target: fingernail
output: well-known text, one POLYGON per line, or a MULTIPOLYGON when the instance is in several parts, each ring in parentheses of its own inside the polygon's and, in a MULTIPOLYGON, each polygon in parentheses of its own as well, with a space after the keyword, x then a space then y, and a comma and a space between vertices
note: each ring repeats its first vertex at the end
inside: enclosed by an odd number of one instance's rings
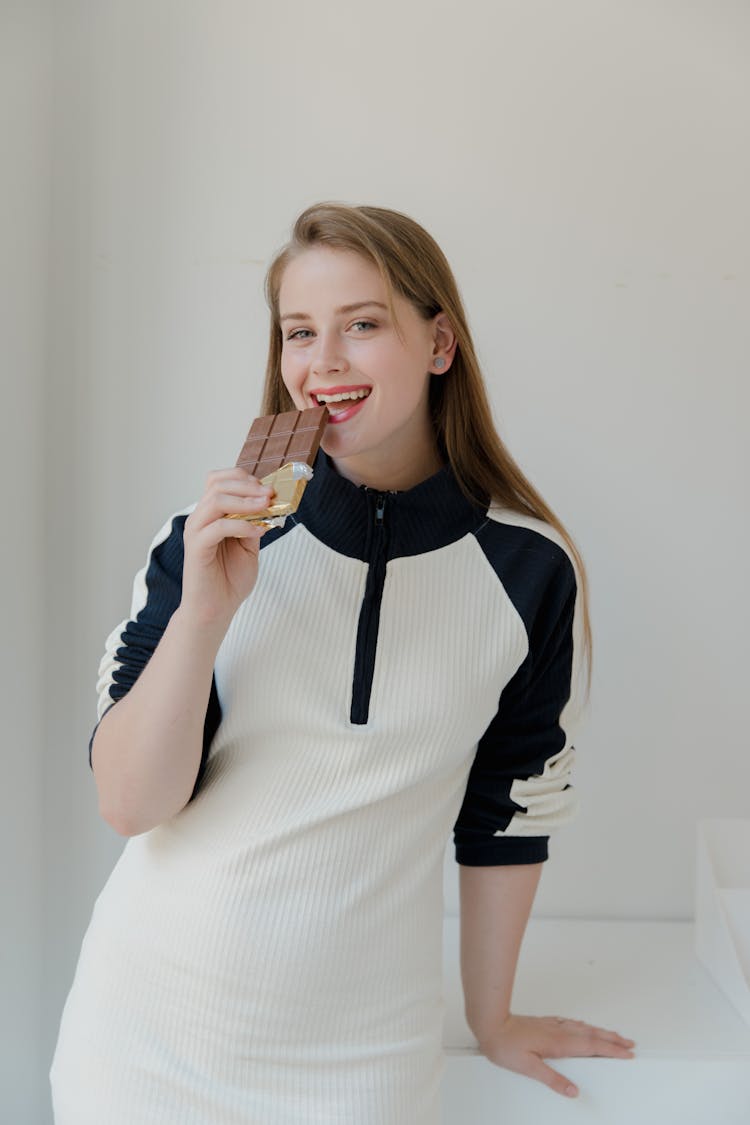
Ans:
POLYGON ((575 1085, 569 1084, 566 1088, 565 1092, 567 1096, 574 1097, 579 1093, 575 1085))

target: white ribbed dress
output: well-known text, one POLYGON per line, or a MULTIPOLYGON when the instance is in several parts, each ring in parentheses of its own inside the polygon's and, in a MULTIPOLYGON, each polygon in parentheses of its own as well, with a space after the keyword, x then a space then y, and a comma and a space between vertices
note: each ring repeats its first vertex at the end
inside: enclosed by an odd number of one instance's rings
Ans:
MULTIPOLYGON (((215 720, 207 723, 205 758, 194 796, 178 816, 128 841, 94 908, 63 1015, 50 1077, 57 1125, 439 1125, 442 1055, 442 861, 454 824, 458 860, 469 864, 532 862, 546 857, 546 835, 573 807, 568 783, 573 749, 559 719, 570 693, 575 587, 574 569, 551 528, 508 512, 486 513, 466 504, 448 468, 408 493, 389 494, 374 531, 375 495, 340 478, 322 453, 298 516, 264 538, 257 588, 239 608, 217 656, 214 675, 215 720)), ((101 666, 99 716, 131 687, 178 602, 182 528, 189 509, 168 520, 151 545, 146 566, 136 578, 130 618, 111 634, 101 666)))

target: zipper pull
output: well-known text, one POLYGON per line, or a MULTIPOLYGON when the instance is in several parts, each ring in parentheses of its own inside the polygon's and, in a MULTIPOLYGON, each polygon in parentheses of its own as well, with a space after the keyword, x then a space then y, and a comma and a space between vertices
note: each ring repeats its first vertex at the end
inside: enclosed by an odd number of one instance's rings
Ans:
POLYGON ((377 503, 375 517, 376 524, 382 525, 384 517, 384 513, 386 497, 384 493, 379 493, 377 499, 377 503))

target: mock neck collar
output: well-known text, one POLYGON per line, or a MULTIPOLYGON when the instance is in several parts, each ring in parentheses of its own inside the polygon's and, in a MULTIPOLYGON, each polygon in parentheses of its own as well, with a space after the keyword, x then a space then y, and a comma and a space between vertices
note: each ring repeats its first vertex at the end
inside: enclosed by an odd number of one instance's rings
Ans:
POLYGON ((474 530, 485 516, 486 508, 471 504, 463 494, 448 464, 409 490, 380 492, 363 485, 357 485, 338 473, 328 455, 320 448, 316 458, 313 477, 306 488, 298 511, 291 519, 304 525, 310 533, 333 549, 350 557, 366 559, 379 499, 384 498, 383 520, 387 538, 387 558, 393 558, 424 553, 444 547, 474 530))

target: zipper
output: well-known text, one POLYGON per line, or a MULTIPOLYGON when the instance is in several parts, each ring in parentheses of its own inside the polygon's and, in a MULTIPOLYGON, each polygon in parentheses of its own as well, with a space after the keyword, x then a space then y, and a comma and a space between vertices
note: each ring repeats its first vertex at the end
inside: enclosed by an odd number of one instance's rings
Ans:
POLYGON ((386 572, 387 534, 385 515, 387 494, 382 492, 375 495, 374 504, 374 517, 369 523, 370 533, 366 550, 368 565, 367 579, 359 617, 353 678, 350 720, 353 724, 363 725, 368 722, 371 691, 374 672, 381 605, 386 572))

